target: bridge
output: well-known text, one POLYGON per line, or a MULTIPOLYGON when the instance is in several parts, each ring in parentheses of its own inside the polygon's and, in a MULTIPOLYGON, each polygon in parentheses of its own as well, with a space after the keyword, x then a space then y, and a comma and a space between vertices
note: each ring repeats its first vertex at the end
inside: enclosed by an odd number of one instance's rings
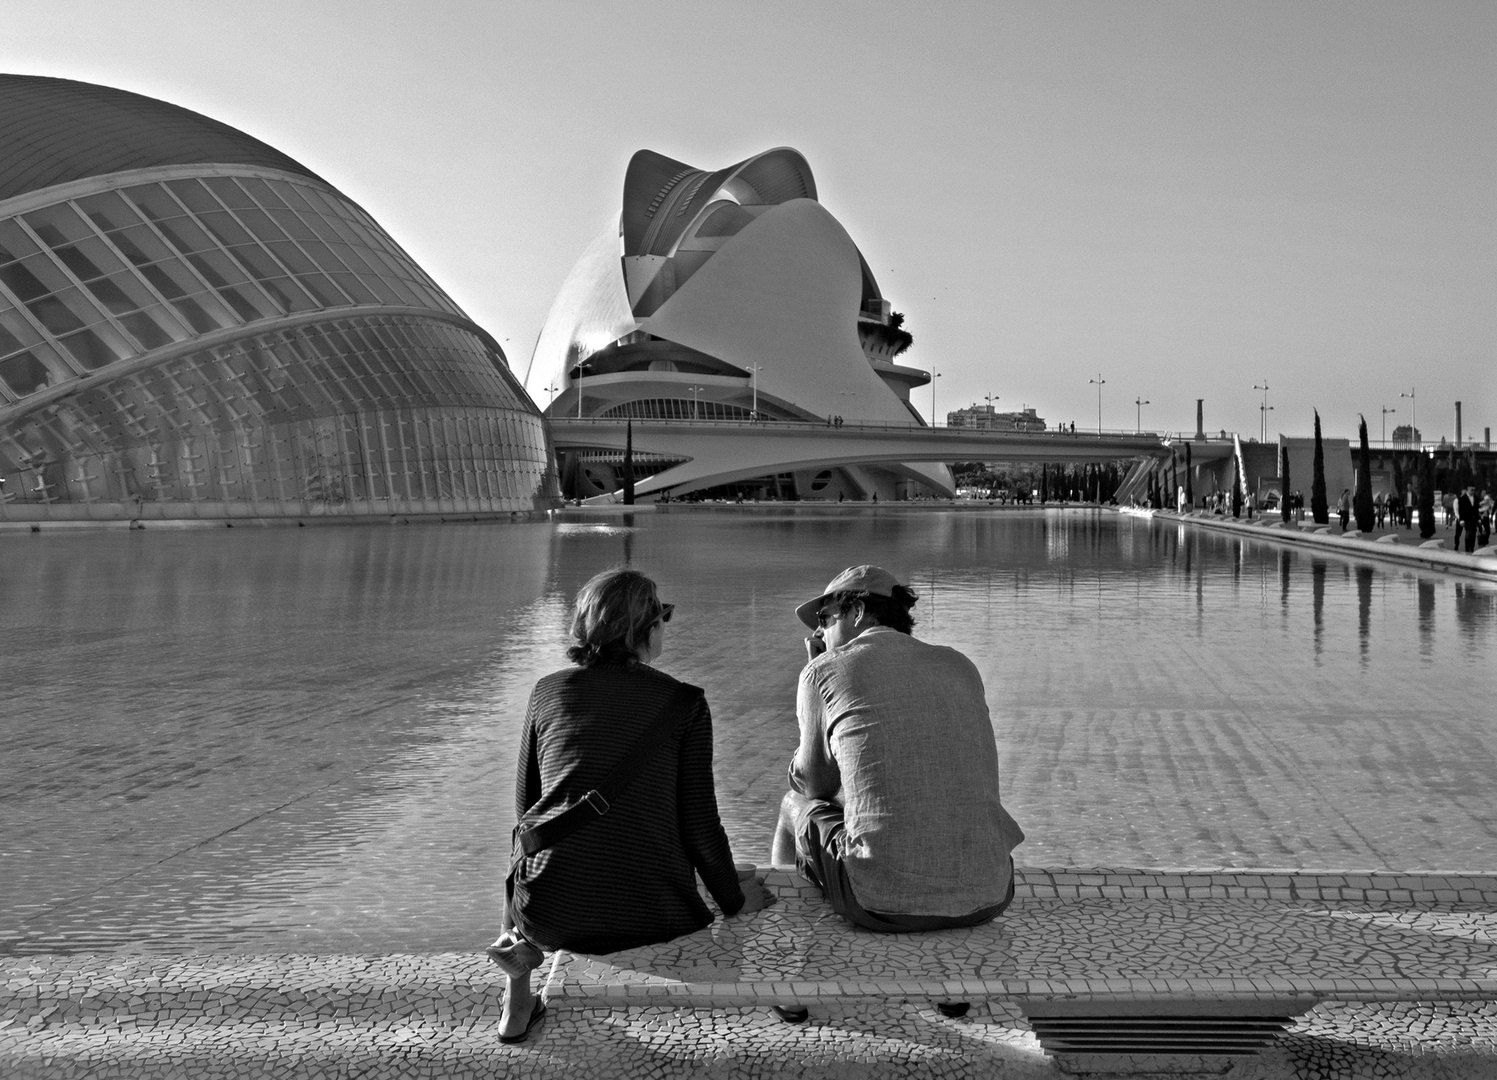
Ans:
MULTIPOLYGON (((841 427, 806 421, 653 420, 633 420, 633 452, 685 460, 637 483, 636 494, 646 495, 678 488, 693 489, 746 480, 770 474, 852 465, 909 462, 1001 461, 1092 462, 1143 457, 1168 458, 1170 450, 1166 435, 1154 432, 1029 432, 847 421, 841 427)), ((554 418, 548 421, 557 450, 603 450, 623 452, 626 440, 626 421, 620 418, 554 418)), ((1222 457, 1230 452, 1230 443, 1194 444, 1204 453, 1222 457)))

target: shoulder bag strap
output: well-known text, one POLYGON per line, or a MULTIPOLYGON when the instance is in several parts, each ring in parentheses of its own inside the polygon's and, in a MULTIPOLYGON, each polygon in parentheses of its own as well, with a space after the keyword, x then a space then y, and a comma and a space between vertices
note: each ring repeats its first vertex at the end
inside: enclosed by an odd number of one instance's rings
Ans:
POLYGON ((629 752, 599 786, 587 792, 582 799, 548 819, 516 830, 511 869, 527 856, 535 854, 555 844, 590 821, 607 813, 612 802, 623 793, 679 720, 689 712, 697 700, 698 688, 681 683, 668 701, 659 718, 643 732, 629 752))

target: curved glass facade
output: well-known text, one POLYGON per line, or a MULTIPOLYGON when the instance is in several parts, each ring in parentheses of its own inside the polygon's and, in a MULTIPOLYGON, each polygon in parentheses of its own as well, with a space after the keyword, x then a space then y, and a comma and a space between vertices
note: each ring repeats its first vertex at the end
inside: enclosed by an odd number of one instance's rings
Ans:
MULTIPOLYGON (((0 518, 301 516, 320 513, 377 514, 515 512, 556 505, 559 493, 548 433, 538 411, 511 374, 502 352, 365 212, 310 173, 248 157, 207 165, 184 150, 177 164, 162 150, 143 166, 97 177, 69 175, 58 187, 16 191, 0 202, 0 518)), ((220 139, 236 133, 195 114, 107 88, 83 88, 137 114, 166 116, 179 143, 199 128, 220 139)), ((83 93, 80 85, 9 77, 1 91, 39 95, 83 93)), ((0 153, 45 155, 31 137, 9 146, 0 122, 0 153)), ((255 142, 259 159, 276 152, 255 142)))
POLYGON ((168 344, 278 316, 363 305, 424 307, 461 317, 462 313, 382 231, 355 207, 310 183, 242 175, 178 179, 109 190, 37 209, 0 222, 0 401, 17 399, 168 344))

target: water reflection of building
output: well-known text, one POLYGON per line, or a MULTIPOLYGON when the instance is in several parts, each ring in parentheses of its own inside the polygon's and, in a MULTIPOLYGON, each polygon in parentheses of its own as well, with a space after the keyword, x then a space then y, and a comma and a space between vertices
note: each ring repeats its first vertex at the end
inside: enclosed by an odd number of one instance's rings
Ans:
POLYGON ((59 79, 4 75, 0 85, 0 517, 202 517, 505 512, 551 504, 558 495, 545 425, 509 370, 503 353, 361 208, 299 163, 244 133, 177 106, 110 88, 59 79))
MULTIPOLYGON (((548 415, 734 423, 760 419, 834 423, 839 419, 905 426, 925 424, 910 402, 910 389, 929 383, 928 373, 895 362, 912 340, 847 231, 820 205, 809 165, 797 151, 779 147, 718 171, 701 170, 650 151, 636 152, 626 172, 621 215, 584 252, 553 303, 526 376, 533 395, 549 399, 548 415)), ((804 497, 895 498, 923 491, 954 493, 951 471, 943 464, 886 461, 769 475, 738 486, 804 497)), ((567 493, 588 496, 618 488, 621 456, 617 451, 571 449, 561 446, 567 493)), ((636 474, 656 472, 675 462, 660 456, 634 462, 636 474)), ((716 481, 706 475, 693 488, 711 488, 716 481)), ((734 460, 734 474, 741 476, 746 463, 734 460)))

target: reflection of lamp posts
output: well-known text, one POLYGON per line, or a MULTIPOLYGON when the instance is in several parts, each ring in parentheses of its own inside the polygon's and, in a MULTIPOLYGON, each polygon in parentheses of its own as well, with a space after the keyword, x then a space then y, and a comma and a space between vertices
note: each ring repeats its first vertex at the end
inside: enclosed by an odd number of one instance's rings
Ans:
POLYGON ((693 400, 692 421, 698 420, 698 395, 704 388, 698 385, 692 385, 687 388, 693 393, 693 400))
POLYGON ((1136 434, 1141 434, 1141 409, 1142 405, 1152 403, 1147 399, 1142 399, 1141 396, 1135 398, 1136 410, 1136 434))
POLYGON ((1097 385, 1098 389, 1098 433, 1101 434, 1102 430, 1102 386, 1106 383, 1099 372, 1097 378, 1089 380, 1090 383, 1097 385))
POLYGON ((588 366, 587 361, 578 361, 577 368, 576 387, 578 391, 578 410, 577 419, 582 419, 583 402, 582 391, 582 382, 583 376, 586 366, 588 366))
POLYGON ((751 413, 751 419, 757 419, 757 372, 763 369, 764 365, 749 365, 753 390, 753 405, 751 413))
POLYGON ((1395 408, 1382 407, 1382 442, 1385 446, 1387 441, 1386 430, 1386 418, 1388 414, 1397 412, 1395 408))
POLYGON ((1415 388, 1411 387, 1411 390, 1406 394, 1400 392, 1400 398, 1408 398, 1411 402, 1411 419, 1410 432, 1411 442, 1417 443, 1420 442, 1417 426, 1417 410, 1415 398, 1415 388))

